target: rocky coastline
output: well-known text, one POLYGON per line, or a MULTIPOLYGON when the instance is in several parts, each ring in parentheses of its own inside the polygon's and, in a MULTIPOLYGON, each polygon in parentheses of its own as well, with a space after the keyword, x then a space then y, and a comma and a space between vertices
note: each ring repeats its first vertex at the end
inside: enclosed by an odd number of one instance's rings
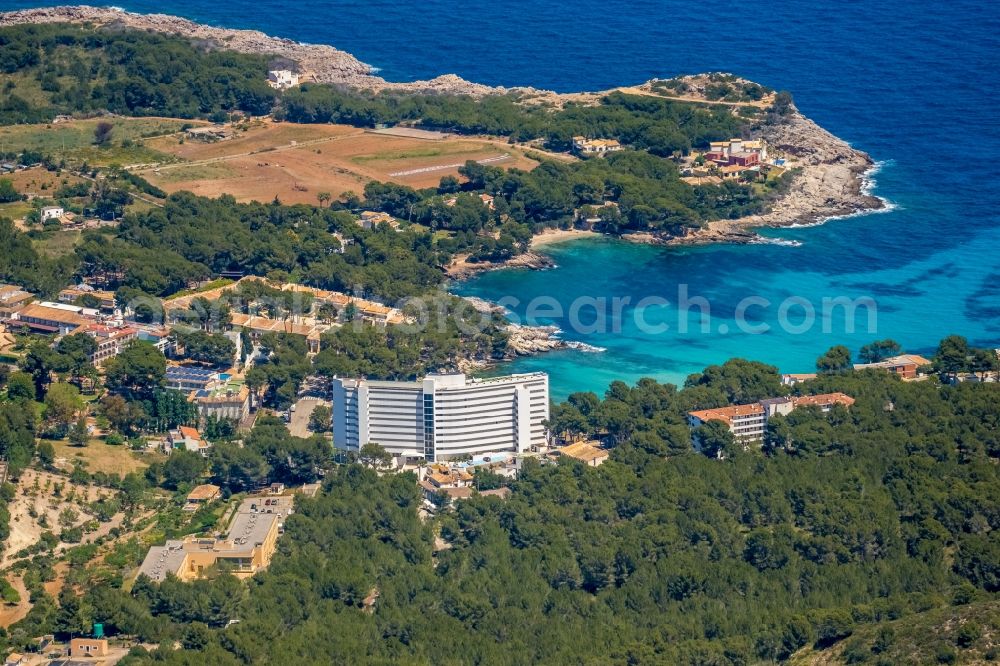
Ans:
POLYGON ((338 84, 362 89, 480 95, 504 92, 503 89, 469 82, 453 74, 442 75, 430 80, 407 83, 394 83, 377 76, 373 67, 360 61, 352 55, 328 45, 308 44, 271 36, 259 31, 220 28, 199 24, 184 18, 163 14, 139 14, 111 7, 75 6, 58 6, 10 11, 0 13, 0 27, 29 23, 84 23, 115 28, 127 28, 157 32, 187 38, 209 47, 243 53, 268 54, 295 62, 303 78, 321 83, 338 84))
POLYGON ((687 245, 723 242, 736 243, 756 243, 761 237, 752 230, 759 228, 817 224, 833 218, 880 210, 886 207, 886 201, 869 193, 868 177, 877 166, 869 154, 854 148, 818 125, 794 108, 784 122, 762 126, 761 136, 772 147, 794 157, 800 167, 788 191, 775 201, 766 213, 732 220, 722 220, 709 223, 707 227, 682 237, 664 238, 653 237, 647 241, 669 245, 687 245))
MULTIPOLYGON (((562 331, 558 327, 550 325, 532 325, 509 323, 502 328, 508 337, 506 351, 502 358, 486 360, 482 359, 463 359, 459 364, 461 371, 480 370, 521 357, 558 350, 575 349, 582 352, 593 353, 603 352, 604 349, 576 341, 566 341, 561 338, 562 331)), ((496 314, 506 317, 507 314, 503 307, 483 299, 475 297, 462 297, 477 312, 496 314)))
MULTIPOLYGON (((774 148, 794 158, 798 170, 787 192, 774 201, 766 213, 733 220, 719 220, 679 237, 653 233, 630 233, 622 237, 628 241, 664 245, 689 245, 715 243, 757 243, 763 240, 753 229, 820 223, 826 219, 882 209, 887 203, 867 192, 867 176, 875 166, 874 160, 805 117, 793 106, 781 122, 762 125, 758 134, 774 148)), ((203 25, 179 17, 162 14, 138 14, 111 7, 63 6, 0 12, 0 27, 28 23, 85 23, 112 28, 130 28, 180 36, 212 48, 259 54, 266 53, 295 63, 304 79, 374 91, 427 92, 481 96, 509 92, 518 92, 527 103, 559 104, 563 102, 594 103, 605 93, 580 93, 558 94, 526 87, 509 89, 470 82, 450 73, 430 80, 407 83, 390 82, 376 75, 373 67, 332 46, 301 43, 252 30, 227 29, 203 25)), ((445 270, 452 279, 464 279, 483 271, 509 267, 542 269, 554 266, 551 260, 540 252, 530 251, 504 262, 468 262, 466 257, 459 257, 445 270)), ((619 89, 625 92, 649 95, 651 83, 619 89)), ((698 76, 684 77, 697 84, 698 76)), ((701 101, 689 95, 689 101, 701 101)))
POLYGON ((529 250, 504 261, 498 262, 470 262, 467 255, 458 255, 445 269, 446 276, 454 280, 465 280, 479 273, 506 268, 522 268, 534 270, 540 270, 554 267, 555 264, 551 258, 541 253, 529 250))

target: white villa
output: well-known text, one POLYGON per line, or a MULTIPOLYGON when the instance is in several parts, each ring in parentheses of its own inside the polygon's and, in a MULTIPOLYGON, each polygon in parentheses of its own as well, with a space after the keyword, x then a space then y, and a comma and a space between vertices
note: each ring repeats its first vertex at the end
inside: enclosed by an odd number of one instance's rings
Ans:
POLYGON ((278 89, 286 89, 298 85, 299 81, 298 74, 289 70, 271 70, 268 74, 268 82, 271 87, 278 89))

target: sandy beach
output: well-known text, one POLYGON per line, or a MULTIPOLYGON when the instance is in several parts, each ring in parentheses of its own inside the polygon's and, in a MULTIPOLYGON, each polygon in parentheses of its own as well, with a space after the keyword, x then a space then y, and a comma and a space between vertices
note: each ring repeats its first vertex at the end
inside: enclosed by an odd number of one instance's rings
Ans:
POLYGON ((568 241, 591 237, 599 237, 604 235, 594 231, 579 229, 546 229, 545 231, 532 237, 531 244, 531 250, 537 250, 543 247, 568 241))

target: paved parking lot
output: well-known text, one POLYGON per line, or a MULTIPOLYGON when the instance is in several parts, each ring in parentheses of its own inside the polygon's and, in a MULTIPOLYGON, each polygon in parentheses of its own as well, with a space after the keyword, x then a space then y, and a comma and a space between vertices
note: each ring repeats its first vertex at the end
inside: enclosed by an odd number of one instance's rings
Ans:
POLYGON ((302 397, 296 404, 295 409, 288 424, 288 429, 293 436, 302 437, 308 437, 313 434, 308 428, 308 424, 311 413, 316 406, 321 404, 329 406, 329 402, 325 400, 315 397, 302 397))

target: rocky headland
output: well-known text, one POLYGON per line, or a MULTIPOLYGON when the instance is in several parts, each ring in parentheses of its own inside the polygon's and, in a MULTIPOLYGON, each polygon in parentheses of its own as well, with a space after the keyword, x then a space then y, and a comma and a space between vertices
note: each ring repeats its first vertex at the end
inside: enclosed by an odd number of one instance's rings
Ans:
MULTIPOLYGON (((375 91, 430 92, 479 96, 512 92, 518 94, 524 103, 557 106, 567 102, 596 103, 609 91, 560 94, 528 87, 507 89, 470 82, 450 73, 430 80, 405 83, 390 82, 376 75, 373 67, 332 46, 301 43, 252 30, 239 30, 207 26, 179 17, 162 14, 138 14, 111 7, 63 6, 0 12, 0 26, 28 23, 82 22, 102 27, 147 30, 184 37, 210 48, 257 54, 272 54, 276 60, 292 61, 304 79, 375 91)), ((771 203, 766 213, 732 220, 718 220, 680 237, 654 233, 629 233, 623 238, 636 242, 670 245, 700 244, 717 242, 752 243, 761 241, 754 228, 812 224, 829 218, 885 208, 885 202, 869 193, 867 176, 875 166, 871 157, 823 129, 792 106, 780 122, 764 123, 755 134, 767 141, 772 148, 791 157, 797 170, 788 191, 771 203)), ((739 105, 744 104, 766 108, 771 96, 755 102, 720 102, 704 97, 705 74, 680 77, 687 85, 685 94, 672 94, 654 86, 655 82, 615 89, 631 94, 652 95, 692 102, 739 105)), ((547 268, 553 265, 550 259, 534 250, 504 262, 470 262, 459 256, 447 269, 449 276, 459 279, 501 267, 547 268)))
POLYGON ((793 157, 798 169, 788 191, 772 203, 768 212, 736 219, 710 222, 707 227, 682 237, 647 239, 673 245, 721 242, 753 243, 761 238, 752 230, 756 228, 814 224, 830 218, 878 210, 886 206, 885 201, 870 194, 867 177, 877 166, 869 155, 852 147, 793 108, 783 122, 763 125, 759 134, 772 148, 793 157))
MULTIPOLYGON (((549 325, 533 325, 510 323, 502 328, 507 335, 506 349, 502 358, 486 360, 465 359, 460 363, 462 371, 480 369, 491 366, 498 362, 509 361, 522 356, 527 356, 556 350, 575 349, 583 352, 598 353, 604 351, 604 349, 576 341, 566 341, 561 338, 562 331, 558 327, 549 325)), ((472 308, 481 313, 498 314, 506 317, 507 313, 503 307, 489 301, 475 297, 462 297, 472 308)))
POLYGON ((540 270, 556 266, 551 258, 538 252, 530 250, 504 261, 496 262, 483 261, 479 262, 470 262, 467 255, 457 255, 445 269, 447 276, 452 279, 463 280, 483 272, 505 268, 524 268, 534 270, 540 270))
POLYGON ((151 31, 188 38, 209 48, 255 54, 271 54, 277 58, 293 61, 304 78, 319 82, 373 90, 398 90, 479 95, 502 92, 502 89, 468 82, 453 74, 442 75, 430 80, 407 83, 391 83, 376 75, 373 67, 360 61, 352 55, 328 45, 306 44, 287 39, 270 36, 260 31, 220 28, 199 24, 184 18, 162 14, 139 14, 112 7, 70 6, 58 6, 19 10, 0 13, 0 27, 28 23, 84 23, 113 28, 128 28, 151 31))

